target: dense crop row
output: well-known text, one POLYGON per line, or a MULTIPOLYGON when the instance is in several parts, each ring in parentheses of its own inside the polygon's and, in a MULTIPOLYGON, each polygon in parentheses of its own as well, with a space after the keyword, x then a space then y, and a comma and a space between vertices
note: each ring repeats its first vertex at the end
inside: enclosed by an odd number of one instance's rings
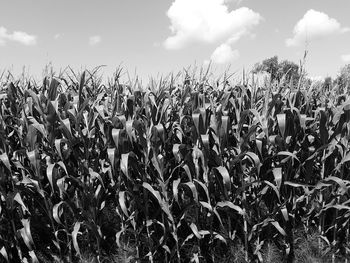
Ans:
POLYGON ((143 87, 120 84, 118 76, 106 86, 93 74, 86 72, 78 76, 45 78, 41 85, 28 81, 3 81, 0 96, 0 262, 54 262, 74 262, 88 258, 102 262, 107 260, 165 262, 255 262, 290 261, 299 257, 323 256, 327 260, 349 257, 349 168, 350 102, 347 95, 338 94, 336 86, 333 90, 315 90, 311 87, 291 87, 285 83, 267 83, 262 87, 245 83, 233 87, 226 80, 210 85, 205 77, 196 79, 187 75, 181 83, 172 79, 143 87), (314 237, 316 245, 304 254, 306 238, 314 237))

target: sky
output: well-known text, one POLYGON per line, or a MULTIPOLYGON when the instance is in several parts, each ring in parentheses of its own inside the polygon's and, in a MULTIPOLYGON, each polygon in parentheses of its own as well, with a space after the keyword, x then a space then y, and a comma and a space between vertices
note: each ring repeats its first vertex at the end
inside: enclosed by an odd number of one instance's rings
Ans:
POLYGON ((288 0, 158 0, 59 0, 0 0, 0 70, 10 70, 15 76, 24 70, 30 75, 41 77, 45 66, 50 64, 57 72, 69 66, 75 70, 90 69, 102 65, 101 73, 110 77, 119 65, 132 76, 138 75, 145 80, 152 76, 157 77, 193 66, 206 66, 210 61, 214 71, 219 73, 228 69, 233 72, 249 71, 255 63, 276 55, 282 60, 286 59, 299 63, 307 49, 306 69, 310 77, 335 77, 343 65, 350 63, 350 0, 344 0, 288 0))

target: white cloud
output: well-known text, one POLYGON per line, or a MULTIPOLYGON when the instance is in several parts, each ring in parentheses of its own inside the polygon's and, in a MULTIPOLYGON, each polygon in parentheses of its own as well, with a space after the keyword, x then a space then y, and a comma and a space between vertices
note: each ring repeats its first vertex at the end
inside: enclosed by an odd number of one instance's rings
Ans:
POLYGON ((211 63, 211 61, 209 60, 204 60, 202 65, 204 68, 209 66, 211 63))
POLYGON ((302 44, 306 41, 323 38, 331 35, 344 33, 349 31, 350 29, 345 27, 342 27, 340 23, 334 18, 330 18, 327 14, 311 9, 307 11, 302 19, 298 21, 293 30, 294 36, 286 40, 286 46, 297 46, 302 44))
POLYGON ((20 31, 15 31, 11 34, 12 33, 8 33, 7 29, 4 27, 0 27, 0 45, 4 45, 9 41, 17 42, 21 44, 29 46, 31 45, 35 45, 37 42, 37 37, 33 35, 29 35, 28 33, 20 31))
POLYGON ((239 55, 239 51, 237 50, 233 50, 229 44, 225 43, 224 43, 215 49, 211 56, 211 61, 216 64, 226 64, 238 59, 239 55))
POLYGON ((89 44, 92 46, 99 44, 102 40, 101 36, 97 35, 89 37, 89 44))
POLYGON ((223 0, 174 0, 167 13, 171 23, 170 27, 172 34, 163 43, 165 48, 170 49, 180 49, 193 42, 208 43, 212 43, 227 42, 232 43, 240 39, 243 35, 248 34, 253 27, 259 24, 262 18, 259 14, 248 8, 242 7, 232 11, 228 11, 227 1, 223 0))
POLYGON ((239 5, 245 0, 224 0, 224 3, 237 3, 235 4, 239 5))
POLYGON ((54 39, 56 40, 62 37, 62 36, 63 35, 58 33, 54 35, 54 39))
POLYGON ((345 54, 341 56, 342 61, 346 63, 350 63, 350 54, 345 54))

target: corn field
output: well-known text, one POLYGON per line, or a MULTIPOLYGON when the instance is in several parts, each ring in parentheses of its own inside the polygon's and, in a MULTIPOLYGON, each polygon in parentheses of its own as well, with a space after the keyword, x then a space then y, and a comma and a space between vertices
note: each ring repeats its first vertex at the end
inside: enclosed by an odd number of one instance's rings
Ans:
POLYGON ((297 87, 285 82, 266 82, 262 85, 244 80, 234 85, 227 78, 211 81, 205 71, 197 76, 186 73, 180 78, 172 77, 143 86, 138 83, 120 83, 120 71, 105 85, 95 71, 85 71, 79 74, 72 73, 45 77, 41 84, 29 79, 0 78, 0 262, 288 262, 349 262, 350 170, 350 96, 340 92, 337 86, 324 89, 306 86, 301 79, 297 87))

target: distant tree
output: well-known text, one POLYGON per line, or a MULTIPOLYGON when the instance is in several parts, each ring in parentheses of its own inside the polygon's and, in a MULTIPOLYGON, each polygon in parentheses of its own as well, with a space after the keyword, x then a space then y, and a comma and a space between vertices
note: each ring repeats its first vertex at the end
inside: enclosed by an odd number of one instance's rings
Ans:
POLYGON ((285 80, 289 82, 292 80, 294 84, 298 82, 300 77, 299 72, 299 67, 296 63, 286 60, 284 60, 278 64, 278 80, 281 80, 285 75, 285 80))
POLYGON ((281 62, 278 61, 278 57, 276 56, 263 60, 261 63, 257 63, 254 68, 254 72, 258 73, 259 72, 266 72, 270 74, 273 82, 274 80, 281 81, 284 77, 286 82, 290 82, 292 80, 294 84, 298 83, 300 77, 299 70, 299 66, 295 63, 291 61, 285 60, 281 62))
POLYGON ((254 71, 257 72, 266 72, 270 74, 273 80, 277 78, 278 66, 278 57, 276 56, 263 60, 261 63, 257 63, 255 66, 254 71))
POLYGON ((328 91, 330 90, 332 86, 332 82, 333 82, 331 77, 327 77, 324 79, 323 86, 323 90, 327 90, 328 91))
POLYGON ((341 68, 340 73, 337 77, 335 81, 335 82, 339 87, 340 90, 342 90, 342 92, 348 92, 350 89, 350 64, 348 64, 341 68))

